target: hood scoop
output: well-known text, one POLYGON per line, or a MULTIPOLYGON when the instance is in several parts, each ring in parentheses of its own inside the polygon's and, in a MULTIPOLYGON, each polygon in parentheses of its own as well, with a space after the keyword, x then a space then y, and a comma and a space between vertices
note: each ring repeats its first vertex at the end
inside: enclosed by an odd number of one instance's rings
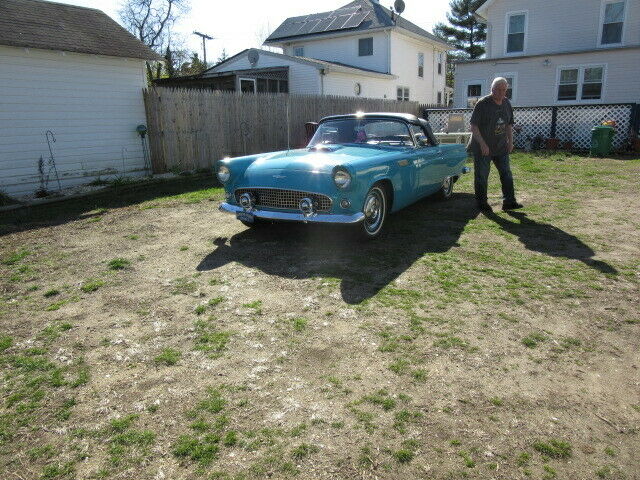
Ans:
POLYGON ((334 152, 340 149, 345 148, 341 145, 336 145, 318 144, 313 147, 309 148, 309 151, 322 152, 330 152, 328 153, 334 152))

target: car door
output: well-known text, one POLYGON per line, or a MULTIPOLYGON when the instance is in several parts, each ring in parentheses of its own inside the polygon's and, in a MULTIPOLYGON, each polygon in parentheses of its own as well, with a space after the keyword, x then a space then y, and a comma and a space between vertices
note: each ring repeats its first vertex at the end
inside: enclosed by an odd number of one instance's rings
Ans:
POLYGON ((416 148, 413 154, 412 162, 416 169, 417 179, 417 194, 420 196, 428 195, 438 190, 442 184, 443 166, 442 162, 443 158, 440 149, 437 145, 430 145, 424 131, 420 126, 414 125, 410 125, 410 130, 416 144, 416 148))

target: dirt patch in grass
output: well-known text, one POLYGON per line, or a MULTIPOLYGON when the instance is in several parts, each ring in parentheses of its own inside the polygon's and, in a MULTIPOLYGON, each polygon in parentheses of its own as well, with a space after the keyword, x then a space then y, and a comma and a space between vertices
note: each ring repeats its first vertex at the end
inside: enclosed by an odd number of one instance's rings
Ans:
MULTIPOLYGON (((430 478, 637 478, 637 452, 640 448, 639 328, 640 198, 637 194, 640 161, 518 154, 512 159, 518 194, 526 206, 522 213, 479 216, 474 208, 471 177, 457 182, 453 198, 445 203, 425 200, 390 217, 386 235, 373 243, 353 245, 339 230, 291 225, 252 231, 216 209, 222 193, 205 185, 195 190, 130 196, 125 204, 93 205, 91 215, 60 211, 47 220, 22 216, 5 220, 0 251, 0 362, 3 374, 0 411, 0 478, 229 478, 430 478)), ((490 202, 499 207, 499 187, 493 172, 490 202)))

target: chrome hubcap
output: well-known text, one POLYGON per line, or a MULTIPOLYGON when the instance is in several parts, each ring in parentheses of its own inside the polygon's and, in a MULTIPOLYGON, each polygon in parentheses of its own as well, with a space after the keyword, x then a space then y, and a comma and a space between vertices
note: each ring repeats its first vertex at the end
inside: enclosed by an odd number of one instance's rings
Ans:
POLYGON ((364 226, 367 231, 374 234, 379 228, 383 219, 384 211, 384 202, 383 195, 379 189, 375 188, 367 196, 364 203, 364 211, 365 217, 364 222, 364 226))

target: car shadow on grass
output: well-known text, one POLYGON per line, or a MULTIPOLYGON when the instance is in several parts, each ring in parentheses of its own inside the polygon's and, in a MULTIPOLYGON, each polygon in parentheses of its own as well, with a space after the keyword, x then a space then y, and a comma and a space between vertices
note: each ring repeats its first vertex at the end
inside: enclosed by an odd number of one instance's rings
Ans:
POLYGON ((592 259, 595 254, 594 250, 576 237, 550 224, 535 221, 529 218, 526 213, 511 211, 506 213, 514 220, 492 213, 486 216, 498 224, 502 229, 517 237, 528 250, 535 251, 554 257, 561 257, 578 260, 590 267, 607 274, 617 274, 618 272, 615 268, 603 261, 592 259))
POLYGON ((358 304, 374 295, 392 282, 425 254, 431 252, 445 252, 458 245, 458 241, 468 222, 478 215, 473 195, 460 192, 444 203, 427 198, 387 218, 386 233, 374 241, 359 243, 350 238, 345 228, 325 225, 279 224, 247 229, 229 238, 218 238, 213 241, 217 248, 203 259, 197 267, 197 271, 210 271, 232 262, 236 262, 272 275, 296 279, 325 279, 329 284, 339 281, 342 298, 347 304, 358 304))

